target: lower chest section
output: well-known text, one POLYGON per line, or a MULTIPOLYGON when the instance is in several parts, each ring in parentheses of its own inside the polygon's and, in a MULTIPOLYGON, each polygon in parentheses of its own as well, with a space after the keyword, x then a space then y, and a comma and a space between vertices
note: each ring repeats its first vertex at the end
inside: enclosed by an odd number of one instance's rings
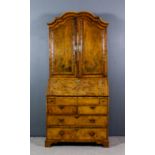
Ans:
POLYGON ((47 139, 76 140, 74 139, 81 141, 85 140, 106 139, 108 138, 108 97, 55 97, 49 96, 51 97, 47 97, 46 116, 46 133, 47 139))

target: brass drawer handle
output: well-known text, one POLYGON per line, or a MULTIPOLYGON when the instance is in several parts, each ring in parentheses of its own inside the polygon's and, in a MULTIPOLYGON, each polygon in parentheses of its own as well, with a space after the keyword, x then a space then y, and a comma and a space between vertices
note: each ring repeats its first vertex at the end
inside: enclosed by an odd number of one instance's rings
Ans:
POLYGON ((52 99, 47 99, 47 103, 54 103, 54 100, 52 99))
POLYGON ((65 108, 63 107, 65 106, 61 105, 59 107, 61 110, 65 108))
POLYGON ((92 109, 93 109, 97 108, 94 106, 89 107, 92 109))
POLYGON ((59 122, 62 123, 64 122, 64 119, 59 119, 59 122))
POLYGON ((64 135, 64 131, 62 129, 59 133, 59 135, 63 136, 64 135))
POLYGON ((106 100, 102 100, 99 102, 103 105, 108 105, 108 101, 106 100))
POLYGON ((75 118, 79 118, 79 115, 75 115, 75 118))
POLYGON ((95 132, 91 131, 93 132, 89 132, 89 135, 93 137, 95 134, 95 132))
POLYGON ((95 123, 97 121, 95 119, 91 119, 89 120, 91 123, 95 123))

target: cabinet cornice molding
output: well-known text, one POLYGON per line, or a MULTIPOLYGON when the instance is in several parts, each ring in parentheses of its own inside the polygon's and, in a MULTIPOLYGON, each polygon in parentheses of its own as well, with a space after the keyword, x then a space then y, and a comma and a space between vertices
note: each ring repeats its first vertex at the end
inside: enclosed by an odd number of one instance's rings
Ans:
POLYGON ((47 24, 49 28, 54 28, 64 23, 65 23, 66 20, 70 18, 77 17, 89 18, 97 24, 99 24, 97 25, 101 28, 104 28, 108 26, 109 23, 105 21, 105 20, 100 17, 97 16, 90 12, 86 12, 85 11, 81 12, 66 12, 57 17, 53 20, 47 24))

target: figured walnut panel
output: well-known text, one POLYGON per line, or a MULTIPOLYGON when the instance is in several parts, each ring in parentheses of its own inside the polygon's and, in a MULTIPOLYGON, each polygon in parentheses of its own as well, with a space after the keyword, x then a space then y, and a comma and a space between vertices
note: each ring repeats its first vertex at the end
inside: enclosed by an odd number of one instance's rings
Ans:
POLYGON ((83 79, 81 78, 78 83, 77 87, 78 91, 77 92, 77 96, 108 96, 108 83, 107 78, 83 78, 83 79))
POLYGON ((54 75, 62 75, 75 74, 75 53, 73 47, 75 35, 74 32, 75 32, 74 27, 74 19, 72 18, 67 20, 66 20, 63 24, 58 27, 57 27, 54 29, 49 29, 49 35, 50 53, 50 72, 51 76, 54 75))
POLYGON ((47 95, 60 96, 76 96, 77 94, 77 88, 76 90, 77 85, 75 81, 75 78, 51 78, 50 80, 49 78, 48 87, 47 95))
POLYGON ((81 79, 73 78, 51 78, 49 81, 48 86, 48 90, 47 95, 64 96, 108 96, 108 82, 107 78, 79 78, 81 79))
POLYGON ((105 52, 106 50, 104 45, 105 43, 104 29, 100 29, 93 21, 87 18, 84 18, 82 21, 82 29, 81 27, 82 35, 82 43, 81 47, 80 56, 81 65, 80 67, 82 76, 83 75, 95 75, 93 74, 99 75, 103 75, 104 73, 103 67, 104 65, 103 61, 103 57, 105 54, 105 52))

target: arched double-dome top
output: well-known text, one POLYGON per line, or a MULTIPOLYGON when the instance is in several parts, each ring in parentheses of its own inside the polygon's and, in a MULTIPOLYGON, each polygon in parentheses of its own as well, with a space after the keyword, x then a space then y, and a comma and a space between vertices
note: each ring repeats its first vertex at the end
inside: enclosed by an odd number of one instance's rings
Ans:
POLYGON ((89 19, 97 24, 100 28, 104 28, 108 26, 108 22, 107 22, 99 17, 94 15, 95 14, 93 14, 89 12, 68 12, 64 13, 64 14, 60 16, 55 18, 54 20, 49 23, 48 22, 48 26, 51 28, 54 28, 56 25, 56 27, 64 23, 66 23, 64 22, 68 20, 68 19, 76 17, 85 18, 89 19))

